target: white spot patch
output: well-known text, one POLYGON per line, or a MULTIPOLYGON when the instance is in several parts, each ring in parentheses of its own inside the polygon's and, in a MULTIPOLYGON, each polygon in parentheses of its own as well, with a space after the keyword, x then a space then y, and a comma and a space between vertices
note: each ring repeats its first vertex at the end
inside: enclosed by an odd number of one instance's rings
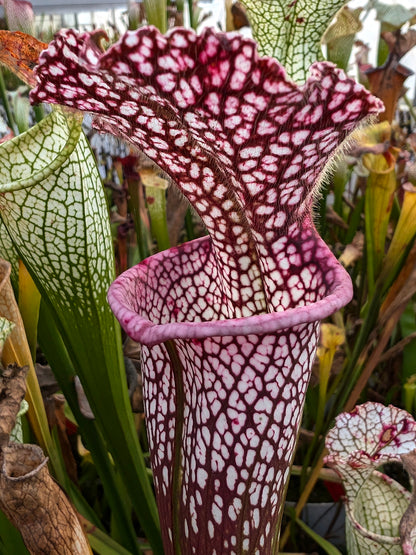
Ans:
POLYGON ((206 487, 207 477, 208 479, 208 474, 204 469, 200 468, 198 468, 197 473, 197 481, 199 486, 203 489, 206 487))
POLYGON ((232 506, 230 506, 228 510, 228 515, 231 521, 236 521, 238 516, 238 515, 234 507, 232 506))
POLYGON ((228 487, 230 491, 234 491, 238 476, 236 469, 234 466, 231 465, 227 467, 226 478, 227 487, 228 487))
POLYGON ((199 177, 200 173, 200 171, 199 167, 196 163, 192 163, 191 165, 190 172, 190 176, 195 179, 199 177))
POLYGON ((125 38, 124 42, 127 46, 132 48, 135 46, 139 43, 139 39, 135 33, 131 33, 127 32, 125 38))
POLYGON ((211 539, 215 538, 214 537, 214 526, 211 520, 209 520, 208 523, 208 533, 211 539))
POLYGON ((62 69, 55 65, 53 65, 49 67, 49 71, 51 75, 56 76, 60 76, 64 74, 64 72, 62 69))
POLYGON ((351 102, 350 102, 346 105, 346 109, 348 112, 355 113, 360 112, 362 108, 362 101, 359 99, 356 100, 351 102))
POLYGON ((277 128, 268 121, 267 120, 263 120, 259 122, 257 127, 257 131, 259 135, 264 135, 271 134, 275 132, 276 132, 277 128))
POLYGON ((240 115, 234 115, 225 119, 224 124, 225 127, 231 129, 233 129, 241 123, 242 119, 240 115))
POLYGON ((176 139, 175 138, 174 144, 179 147, 183 147, 187 142, 187 140, 186 136, 183 136, 176 139))
POLYGON ((79 73, 78 76, 80 80, 84 85, 89 86, 93 85, 94 82, 92 78, 86 74, 84 73, 79 73))
POLYGON ((249 147, 245 148, 240 151, 240 157, 244 159, 251 158, 256 158, 260 157, 263 151, 263 148, 259 146, 255 147, 249 147))
POLYGON ((230 89, 235 90, 241 90, 243 87, 245 81, 246 75, 244 72, 235 70, 232 75, 229 84, 230 89))
POLYGON ((332 117, 332 121, 335 123, 339 123, 345 121, 343 120, 347 119, 347 113, 345 113, 341 110, 338 111, 333 113, 332 117))
POLYGON ((212 506, 212 515, 214 519, 217 524, 221 524, 222 520, 222 512, 221 508, 216 504, 218 503, 213 503, 212 506))
POLYGON ((297 146, 303 143, 310 134, 310 131, 306 130, 301 130, 303 131, 297 131, 292 134, 292 140, 293 144, 297 145, 297 146))
POLYGON ((164 92, 171 92, 176 86, 176 81, 175 76, 171 73, 163 73, 165 74, 157 75, 156 79, 161 88, 164 92))
POLYGON ((275 144, 271 145, 270 146, 270 152, 271 152, 276 155, 281 156, 287 156, 292 154, 292 150, 288 147, 283 146, 279 146, 275 144))
POLYGON ((137 114, 138 108, 134 104, 127 102, 123 102, 125 103, 122 103, 119 109, 121 114, 127 116, 132 116, 137 114))
POLYGON ((300 166, 296 164, 292 164, 285 172, 283 177, 286 179, 295 175, 300 172, 300 166))
POLYGON ((47 90, 53 94, 57 93, 56 92, 56 86, 52 83, 47 83, 45 87, 46 89, 47 90))
POLYGON ((153 71, 153 65, 149 62, 148 62, 140 65, 140 72, 145 75, 148 76, 152 75, 153 71))
MULTIPOLYGON (((348 93, 349 92, 351 88, 351 84, 347 82, 338 81, 335 86, 335 90, 339 92, 346 93, 348 93)), ((329 84, 332 85, 332 82, 329 84)))

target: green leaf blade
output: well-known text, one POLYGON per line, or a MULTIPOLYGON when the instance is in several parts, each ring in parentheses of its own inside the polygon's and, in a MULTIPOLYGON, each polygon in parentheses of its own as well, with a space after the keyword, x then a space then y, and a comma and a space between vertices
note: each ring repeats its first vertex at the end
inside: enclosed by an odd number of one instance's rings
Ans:
POLYGON ((341 553, 338 549, 317 533, 301 520, 302 519, 296 518, 296 524, 301 528, 329 555, 341 555, 341 553))

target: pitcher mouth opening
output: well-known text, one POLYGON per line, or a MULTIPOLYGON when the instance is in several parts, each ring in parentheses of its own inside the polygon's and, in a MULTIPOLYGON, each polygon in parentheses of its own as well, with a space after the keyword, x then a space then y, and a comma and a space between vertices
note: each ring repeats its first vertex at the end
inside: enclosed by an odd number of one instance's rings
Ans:
MULTIPOLYGON (((126 333, 136 341, 149 346, 155 345, 171 339, 201 339, 214 336, 232 336, 254 334, 258 335, 271 333, 298 325, 322 320, 349 303, 353 295, 352 284, 349 276, 320 237, 316 235, 320 256, 314 262, 326 276, 332 276, 325 291, 315 302, 299 302, 298 305, 287 309, 281 308, 273 312, 238 318, 226 318, 222 316, 218 307, 221 300, 219 295, 211 297, 211 319, 203 319, 200 314, 194 314, 193 318, 187 318, 191 312, 176 314, 167 307, 167 298, 160 294, 157 286, 148 287, 149 282, 157 282, 161 268, 168 266, 178 278, 171 283, 173 288, 183 281, 185 288, 189 278, 183 271, 181 264, 181 257, 188 256, 199 249, 211 249, 211 242, 209 237, 200 238, 152 256, 120 275, 109 288, 108 299, 110 306, 126 333), (146 306, 138 305, 138 295, 142 298, 146 306)), ((199 262, 198 272, 206 274, 203 264, 199 262)), ((160 283, 160 289, 167 288, 167 283, 160 283)))
POLYGON ((399 534, 399 528, 397 522, 397 530, 395 530, 395 535, 380 534, 370 529, 362 522, 362 518, 355 513, 359 512, 355 509, 362 501, 360 498, 367 488, 371 490, 378 481, 380 484, 387 483, 394 493, 394 501, 399 497, 403 497, 405 504, 409 504, 411 496, 410 492, 397 482, 381 472, 374 470, 370 477, 363 485, 355 500, 346 504, 346 510, 350 523, 357 531, 360 535, 376 542, 382 545, 400 545, 401 541, 399 534))

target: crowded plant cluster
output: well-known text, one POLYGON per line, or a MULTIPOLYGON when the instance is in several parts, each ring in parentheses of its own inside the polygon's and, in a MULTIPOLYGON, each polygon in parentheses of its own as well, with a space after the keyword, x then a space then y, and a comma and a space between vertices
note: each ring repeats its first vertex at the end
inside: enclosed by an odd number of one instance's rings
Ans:
POLYGON ((129 12, 127 32, 62 28, 54 37, 34 36, 32 7, 24 0, 4 2, 6 30, 0 31, 0 86, 3 138, 0 145, 0 270, 1 392, 0 551, 6 553, 184 554, 231 555, 295 552, 415 554, 415 498, 410 486, 415 477, 416 311, 416 155, 415 110, 405 86, 411 71, 400 61, 416 44, 416 10, 374 2, 354 9, 341 0, 225 2, 226 20, 222 29, 204 27, 205 13, 196 2, 145 1, 129 12), (307 503, 328 502, 342 511, 340 536, 327 515, 317 530, 308 518, 307 503), (376 66, 369 65, 369 46, 356 38, 370 13, 380 25, 376 66))

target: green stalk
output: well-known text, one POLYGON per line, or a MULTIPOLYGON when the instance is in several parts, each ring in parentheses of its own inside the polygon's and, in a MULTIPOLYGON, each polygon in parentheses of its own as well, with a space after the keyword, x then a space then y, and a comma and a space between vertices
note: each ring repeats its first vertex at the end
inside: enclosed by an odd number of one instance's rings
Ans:
POLYGON ((299 517, 295 519, 296 524, 306 532, 328 555, 342 555, 340 551, 329 542, 317 533, 311 528, 303 522, 299 517))
POLYGON ((34 106, 33 105, 33 109, 35 117, 36 122, 39 123, 45 116, 44 108, 43 105, 39 104, 34 106))
POLYGON ((345 161, 341 161, 338 165, 332 179, 333 183, 334 198, 334 202, 333 206, 335 211, 339 216, 343 218, 343 196, 345 189, 347 183, 350 177, 352 169, 350 169, 345 161))
POLYGON ((26 335, 33 361, 35 361, 37 344, 37 331, 41 296, 23 263, 20 260, 19 269, 19 287, 18 304, 24 325, 26 335))
MULTIPOLYGON (((95 420, 91 420, 84 417, 79 408, 78 400, 73 383, 75 370, 64 343, 46 303, 42 302, 40 311, 39 332, 39 337, 41 348, 53 370, 63 393, 78 424, 83 441, 90 452, 99 475, 117 527, 123 539, 123 544, 132 554, 140 555, 141 551, 138 547, 135 531, 132 522, 130 504, 123 499, 120 480, 110 459, 104 440, 95 420)), ((79 500, 79 493, 70 488, 68 493, 78 510, 86 518, 100 527, 99 521, 93 520, 90 513, 86 513, 79 500)))
POLYGON ((195 239, 194 225, 193 222, 192 214, 190 208, 188 208, 185 215, 185 228, 188 241, 195 239))
POLYGON ((140 261, 148 257, 150 253, 147 242, 147 231, 142 219, 141 213, 144 208, 140 189, 142 185, 139 179, 128 177, 127 179, 129 198, 129 211, 132 216, 136 233, 137 243, 139 253, 140 261))
POLYGON ((368 200, 368 194, 366 194, 365 209, 365 230, 366 258, 367 281, 368 293, 368 299, 372 298, 374 294, 375 282, 375 263, 374 254, 375 248, 373 238, 372 230, 373 222, 371 216, 371 212, 370 203, 368 200))
POLYGON ((341 412, 349 397, 360 375, 362 368, 362 364, 358 364, 360 356, 376 323, 381 305, 381 298, 377 289, 370 303, 366 317, 355 341, 354 348, 351 355, 340 374, 343 378, 339 381, 337 392, 334 397, 330 406, 325 420, 319 431, 315 430, 314 436, 303 461, 303 466, 301 478, 301 491, 305 486, 308 475, 307 470, 308 466, 314 467, 316 461, 319 457, 324 446, 325 437, 325 433, 329 428, 335 416, 341 412))
POLYGON ((361 216, 363 212, 364 206, 364 196, 358 199, 357 203, 350 216, 348 224, 348 230, 346 230, 346 235, 344 240, 346 245, 347 244, 351 243, 361 223, 361 216))
POLYGON ((384 258, 382 271, 380 272, 379 281, 383 293, 387 292, 399 273, 409 253, 416 236, 416 189, 410 185, 406 185, 402 188, 405 189, 402 207, 398 221, 388 251, 384 258))
MULTIPOLYGON (((82 515, 99 528, 102 526, 99 519, 94 511, 87 502, 77 487, 73 483, 66 472, 64 473, 63 480, 59 482, 60 487, 65 491, 76 509, 78 513, 82 515)), ((57 427, 54 427, 51 431, 51 435, 55 445, 62 468, 65 468, 65 464, 60 445, 57 427)))
POLYGON ((162 33, 166 33, 167 29, 167 5, 166 0, 144 0, 144 4, 145 8, 146 18, 149 25, 153 25, 159 29, 162 33))
MULTIPOLYGON (((394 193, 397 186, 396 179, 395 164, 398 153, 389 151, 384 154, 365 154, 362 161, 369 172, 367 180, 365 196, 365 222, 366 244, 367 270, 368 298, 371 299, 374 293, 375 283, 380 273, 383 262, 388 225, 393 204, 394 193)), ((388 137, 390 133, 390 128, 380 127, 379 135, 388 137)))
POLYGON ((390 31, 391 28, 387 22, 381 22, 380 34, 378 38, 377 59, 377 67, 381 67, 386 61, 388 57, 389 53, 389 48, 387 44, 381 35, 383 32, 390 31))
POLYGON ((403 386, 403 402, 405 410, 411 414, 413 414, 414 410, 416 393, 416 385, 415 381, 416 375, 413 375, 403 386))
POLYGON ((170 243, 167 224, 166 203, 166 191, 158 187, 147 186, 145 187, 146 193, 146 202, 150 218, 152 234, 155 237, 159 252, 170 248, 170 243))
POLYGON ((153 492, 148 478, 143 455, 137 436, 131 411, 125 374, 120 335, 102 333, 101 337, 93 336, 89 327, 81 324, 71 339, 59 321, 59 329, 83 386, 99 428, 108 442, 108 447, 129 494, 135 511, 156 555, 163 553, 158 520, 158 515, 153 492), (110 344, 112 354, 108 354, 110 344), (95 343, 95 349, 90 347, 95 343))
POLYGON ((14 120, 10 106, 4 79, 3 72, 2 68, 0 66, 0 98, 6 113, 7 123, 9 127, 13 132, 13 133, 17 134, 17 126, 14 120))
POLYGON ((131 552, 127 550, 119 544, 113 540, 107 535, 97 528, 93 528, 91 531, 87 530, 87 537, 90 544, 93 550, 99 555, 131 555, 131 552))
POLYGON ((188 7, 189 15, 190 27, 195 30, 196 29, 195 24, 194 17, 194 13, 193 0, 188 0, 188 7))
POLYGON ((416 123, 416 112, 412 103, 406 94, 402 96, 409 110, 411 116, 414 122, 415 121, 416 123))
POLYGON ((329 412, 327 422, 330 423, 337 413, 342 410, 356 382, 360 375, 362 364, 358 365, 359 358, 367 342, 371 332, 374 330, 377 320, 381 304, 381 297, 378 290, 376 289, 374 297, 370 303, 368 313, 355 342, 354 348, 351 356, 342 372, 345 379, 343 385, 340 386, 338 395, 336 397, 332 407, 329 412))
POLYGON ((315 435, 319 436, 320 434, 324 418, 325 410, 327 399, 328 384, 335 353, 335 349, 331 350, 327 349, 320 362, 319 381, 319 394, 318 407, 315 426, 315 435))
MULTIPOLYGON (((414 339, 404 346, 403 351, 401 370, 401 384, 415 385, 415 367, 414 362, 416 359, 416 340, 414 339)), ((404 339, 414 335, 416 331, 415 305, 412 299, 407 305, 400 318, 400 333, 402 338, 404 339)))

